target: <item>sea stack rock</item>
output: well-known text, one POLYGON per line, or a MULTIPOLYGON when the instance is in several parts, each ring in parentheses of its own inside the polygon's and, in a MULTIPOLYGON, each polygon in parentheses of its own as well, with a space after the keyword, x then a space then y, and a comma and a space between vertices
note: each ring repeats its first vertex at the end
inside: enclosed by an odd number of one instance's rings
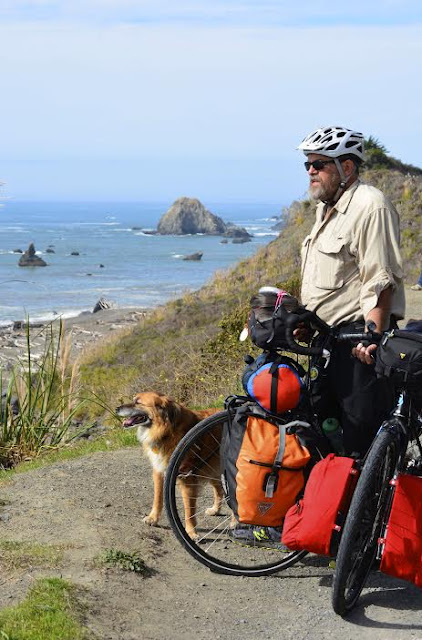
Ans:
POLYGON ((19 260, 18 265, 21 267, 33 267, 37 266, 44 267, 48 265, 43 259, 36 255, 34 244, 30 243, 28 250, 23 253, 19 260))
POLYGON ((201 252, 197 252, 192 254, 184 256, 182 260, 198 261, 202 259, 203 253, 201 252))
POLYGON ((222 235, 226 232, 227 226, 222 219, 208 211, 198 199, 193 198, 181 197, 175 201, 168 211, 161 217, 157 229, 157 233, 161 235, 182 235, 191 234, 222 235))
POLYGON ((242 227, 238 227, 234 225, 229 225, 224 235, 227 238, 232 238, 232 243, 239 244, 251 241, 251 237, 252 237, 246 229, 242 227))

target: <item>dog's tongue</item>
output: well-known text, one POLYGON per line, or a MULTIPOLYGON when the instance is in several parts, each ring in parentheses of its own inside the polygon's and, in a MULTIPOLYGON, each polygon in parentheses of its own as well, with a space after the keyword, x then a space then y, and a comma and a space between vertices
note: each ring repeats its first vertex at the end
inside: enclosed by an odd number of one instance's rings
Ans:
POLYGON ((123 425, 125 427, 132 427, 135 422, 135 418, 133 417, 131 418, 126 418, 128 419, 124 420, 123 425))

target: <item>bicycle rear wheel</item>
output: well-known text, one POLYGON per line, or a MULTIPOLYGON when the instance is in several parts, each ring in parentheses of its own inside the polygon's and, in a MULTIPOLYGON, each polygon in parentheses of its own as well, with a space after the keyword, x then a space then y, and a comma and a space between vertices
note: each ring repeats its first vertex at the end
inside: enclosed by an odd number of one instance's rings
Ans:
POLYGON ((292 565, 306 555, 306 551, 282 551, 278 549, 268 549, 261 546, 243 546, 229 538, 229 532, 233 525, 232 514, 223 491, 220 477, 220 445, 224 426, 229 417, 228 411, 223 411, 203 420, 190 430, 176 448, 171 458, 165 480, 165 502, 168 518, 173 531, 185 549, 197 560, 213 571, 230 575, 263 576, 282 570, 292 565))
POLYGON ((356 604, 375 559, 379 535, 389 507, 389 483, 394 474, 399 456, 399 444, 397 434, 386 426, 380 432, 374 440, 356 487, 345 523, 336 560, 336 567, 333 581, 332 604, 335 612, 342 616, 346 615, 356 604))

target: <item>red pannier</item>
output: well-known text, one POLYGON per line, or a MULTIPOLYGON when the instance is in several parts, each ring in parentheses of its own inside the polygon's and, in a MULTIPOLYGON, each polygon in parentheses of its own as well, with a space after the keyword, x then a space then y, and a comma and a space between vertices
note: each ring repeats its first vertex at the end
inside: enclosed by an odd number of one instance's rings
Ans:
POLYGON ((354 459, 330 454, 314 466, 306 484, 303 497, 299 502, 288 510, 284 522, 282 536, 282 543, 292 550, 306 550, 320 555, 334 556, 337 551, 341 530, 347 513, 359 473, 354 459))
POLYGON ((413 583, 422 588, 422 477, 404 474, 398 476, 396 483, 392 506, 384 538, 379 541, 384 546, 381 558, 380 570, 384 573, 413 583))

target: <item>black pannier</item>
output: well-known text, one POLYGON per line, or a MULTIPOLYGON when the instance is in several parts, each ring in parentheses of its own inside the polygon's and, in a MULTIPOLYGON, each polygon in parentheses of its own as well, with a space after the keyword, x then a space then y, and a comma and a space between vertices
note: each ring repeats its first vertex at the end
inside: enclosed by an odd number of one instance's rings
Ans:
POLYGON ((248 329, 251 340, 255 345, 264 350, 269 351, 279 349, 288 350, 288 345, 285 338, 285 322, 284 320, 285 312, 301 313, 306 310, 303 306, 299 304, 296 298, 288 293, 274 287, 262 287, 257 294, 252 297, 250 302, 251 308, 248 320, 248 329))

